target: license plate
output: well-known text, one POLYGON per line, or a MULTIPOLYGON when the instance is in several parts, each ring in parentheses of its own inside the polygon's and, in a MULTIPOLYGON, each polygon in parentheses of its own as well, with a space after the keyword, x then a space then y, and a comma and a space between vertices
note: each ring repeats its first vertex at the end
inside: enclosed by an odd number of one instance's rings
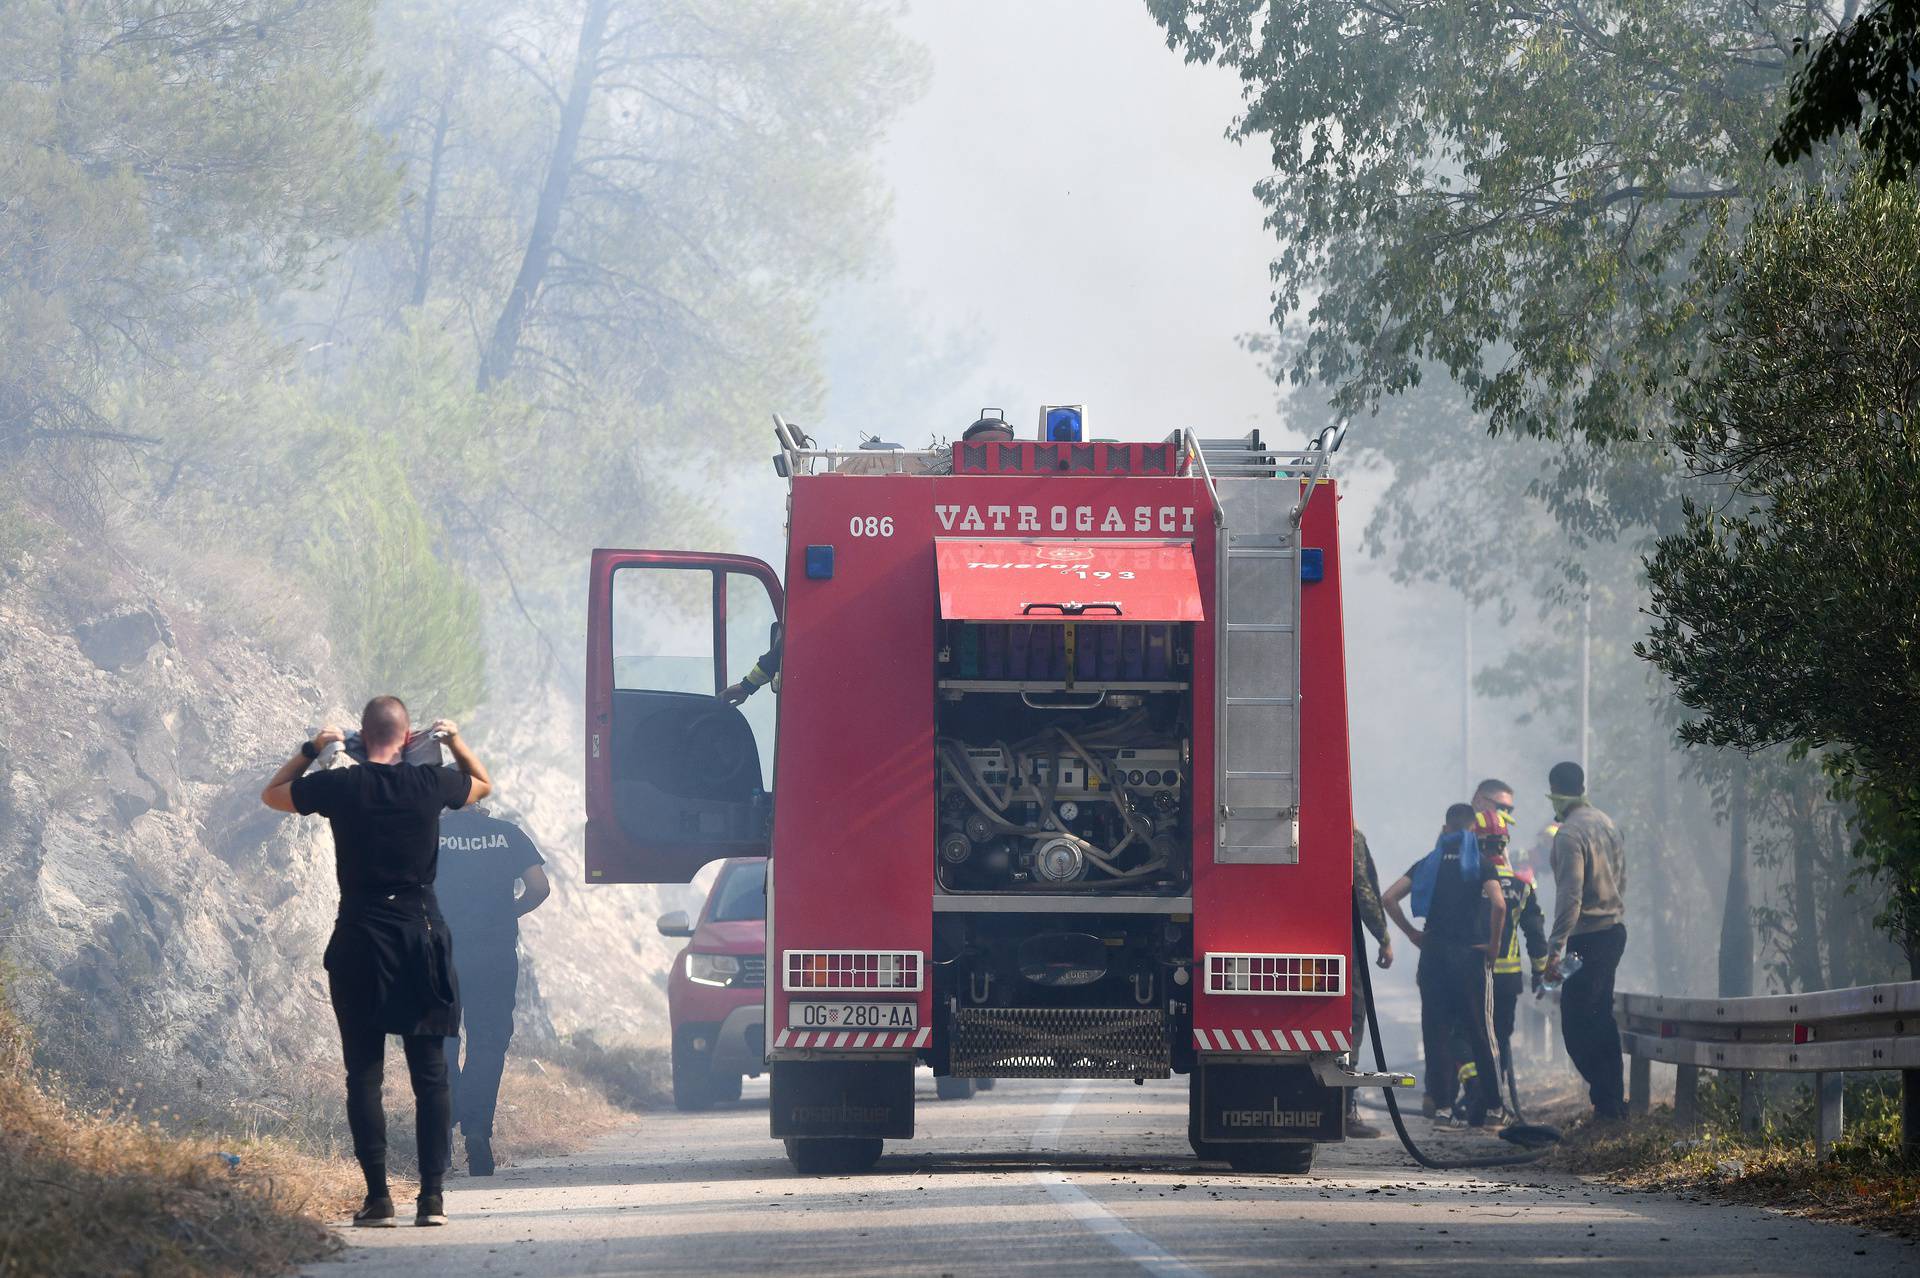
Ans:
POLYGON ((885 1031, 917 1029, 917 1002, 908 1002, 796 1001, 789 1004, 789 1027, 793 1029, 885 1031))

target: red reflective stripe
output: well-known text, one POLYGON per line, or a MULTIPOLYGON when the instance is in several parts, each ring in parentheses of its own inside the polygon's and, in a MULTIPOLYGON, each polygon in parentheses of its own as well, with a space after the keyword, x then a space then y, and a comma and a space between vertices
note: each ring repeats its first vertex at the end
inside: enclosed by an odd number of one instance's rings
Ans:
POLYGON ((1088 621, 1195 622, 1205 619, 1190 542, 1106 540, 1064 541, 1007 538, 986 540, 936 539, 941 617, 951 620, 997 621, 1074 619, 1088 621))

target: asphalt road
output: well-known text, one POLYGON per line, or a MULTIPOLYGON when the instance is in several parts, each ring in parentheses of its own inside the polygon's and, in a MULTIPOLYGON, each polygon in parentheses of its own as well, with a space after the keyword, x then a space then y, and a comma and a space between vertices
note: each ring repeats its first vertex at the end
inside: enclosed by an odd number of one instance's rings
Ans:
POLYGON ((452 1180, 447 1229, 344 1230, 351 1247, 337 1260, 312 1268, 315 1278, 429 1278, 472 1274, 556 1278, 579 1275, 952 1274, 1106 1275, 1484 1273, 1539 1267, 1647 1275, 1912 1274, 1920 1262, 1914 1245, 1749 1209, 1620 1192, 1574 1178, 1521 1170, 1506 1178, 1420 1171, 1391 1137, 1325 1149, 1311 1178, 1241 1176, 1195 1164, 1186 1144, 1184 1079, 1161 1084, 1008 1082, 969 1102, 937 1102, 922 1072, 915 1141, 891 1144, 875 1172, 856 1177, 796 1178, 766 1133, 765 1083, 751 1083, 741 1104, 703 1115, 654 1114, 579 1155, 504 1170, 490 1181, 452 1180))

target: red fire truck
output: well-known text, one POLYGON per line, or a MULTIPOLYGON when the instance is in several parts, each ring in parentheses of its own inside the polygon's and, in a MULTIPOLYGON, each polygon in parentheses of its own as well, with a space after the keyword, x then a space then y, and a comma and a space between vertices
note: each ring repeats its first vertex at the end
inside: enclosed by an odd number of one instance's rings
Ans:
POLYGON ((1190 1078, 1189 1136, 1197 1155, 1245 1170, 1308 1172, 1316 1144, 1343 1139, 1343 1088, 1379 1078, 1351 1070, 1351 815, 1336 495, 1323 446, 1291 453, 1244 440, 1084 441, 1077 409, 1043 409, 1040 440, 989 438, 922 453, 884 446, 832 453, 776 418, 788 498, 785 574, 751 557, 677 551, 597 550, 592 557, 586 698, 587 870, 594 883, 681 883, 714 858, 771 855, 765 1025, 773 1131, 799 1171, 862 1169, 914 1128, 914 1065, 946 1078, 1190 1078), (735 707, 719 695, 759 660, 779 667, 775 690, 735 707), (778 704, 771 769, 759 749, 778 704))

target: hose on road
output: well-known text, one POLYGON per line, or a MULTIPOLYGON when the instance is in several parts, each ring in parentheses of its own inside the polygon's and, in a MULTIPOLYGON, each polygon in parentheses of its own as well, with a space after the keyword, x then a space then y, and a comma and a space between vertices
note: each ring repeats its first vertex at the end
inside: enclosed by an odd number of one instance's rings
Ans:
MULTIPOLYGON (((1444 1159, 1436 1158, 1422 1151, 1412 1139, 1401 1114, 1394 1088, 1388 1085, 1382 1088, 1390 1117, 1398 1138, 1409 1155, 1419 1165, 1434 1170, 1457 1170, 1527 1165, 1543 1158, 1550 1150, 1543 1148, 1523 1153, 1444 1159)), ((1356 903, 1354 911, 1354 967, 1358 970, 1377 1070, 1385 1074, 1387 1068, 1363 937, 1360 914, 1356 903)))

